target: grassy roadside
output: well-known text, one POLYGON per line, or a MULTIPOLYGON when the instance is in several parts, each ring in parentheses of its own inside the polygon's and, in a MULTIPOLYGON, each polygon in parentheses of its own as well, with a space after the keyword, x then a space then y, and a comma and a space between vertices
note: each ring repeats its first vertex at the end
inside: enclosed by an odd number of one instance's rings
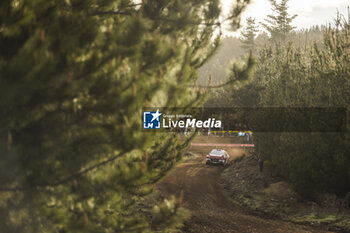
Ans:
POLYGON ((274 174, 268 163, 266 164, 262 173, 259 172, 257 159, 252 156, 248 156, 241 159, 237 160, 221 174, 223 185, 227 195, 235 203, 251 211, 262 214, 266 216, 279 218, 288 221, 316 226, 324 226, 327 230, 343 232, 350 232, 350 211, 349 206, 340 206, 333 197, 334 201, 324 201, 319 203, 308 201, 303 199, 293 191, 289 184, 274 174))

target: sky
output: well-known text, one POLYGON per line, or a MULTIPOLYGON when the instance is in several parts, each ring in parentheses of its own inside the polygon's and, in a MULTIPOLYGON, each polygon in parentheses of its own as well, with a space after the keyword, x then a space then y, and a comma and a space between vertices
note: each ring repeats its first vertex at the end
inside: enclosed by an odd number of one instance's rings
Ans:
MULTIPOLYGON (((333 18, 335 17, 338 11, 342 14, 347 17, 348 15, 348 11, 347 7, 350 6, 350 0, 288 0, 289 14, 292 15, 297 14, 297 16, 291 24, 299 29, 309 28, 314 25, 318 24, 321 25, 331 23, 333 18)), ((242 16, 242 24, 244 27, 245 19, 250 16, 256 18, 256 22, 263 22, 267 15, 273 13, 271 9, 271 5, 268 0, 252 0, 252 1, 245 11, 242 16)), ((236 0, 221 0, 222 5, 224 10, 224 13, 228 13, 231 5, 236 0)), ((280 0, 276 1, 280 3, 280 0)))

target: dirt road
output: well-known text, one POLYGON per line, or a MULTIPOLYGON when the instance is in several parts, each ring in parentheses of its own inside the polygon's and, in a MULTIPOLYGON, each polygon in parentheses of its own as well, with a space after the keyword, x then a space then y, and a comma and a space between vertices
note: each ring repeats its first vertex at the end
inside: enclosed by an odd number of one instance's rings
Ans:
MULTIPOLYGON (((300 232, 326 232, 318 228, 314 228, 307 226, 251 215, 240 207, 234 204, 225 196, 223 188, 219 183, 220 175, 224 168, 221 166, 209 166, 205 165, 205 161, 204 154, 202 158, 190 159, 176 167, 170 174, 159 183, 157 187, 163 197, 168 197, 171 195, 179 196, 182 190, 184 193, 183 206, 192 212, 192 216, 185 224, 183 231, 186 232, 237 232, 241 233, 246 232, 260 232, 264 233, 281 232, 285 233, 289 232, 293 233, 300 232)), ((230 151, 231 158, 242 155, 243 149, 237 148, 230 151)))

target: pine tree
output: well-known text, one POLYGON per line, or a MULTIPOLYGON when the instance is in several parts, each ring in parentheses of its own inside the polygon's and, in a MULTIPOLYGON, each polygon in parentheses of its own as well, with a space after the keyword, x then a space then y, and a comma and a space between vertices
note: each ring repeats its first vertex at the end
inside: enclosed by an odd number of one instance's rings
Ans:
POLYGON ((255 39, 257 35, 258 29, 257 25, 255 23, 255 19, 251 17, 249 17, 246 19, 246 23, 247 25, 244 30, 242 30, 240 39, 242 44, 241 47, 247 51, 254 51, 255 49, 255 39))
MULTIPOLYGON (((186 86, 197 79, 197 70, 216 50, 221 35, 212 43, 215 32, 221 24, 218 20, 220 13, 219 1, 192 1, 182 0, 160 1, 144 1, 136 4, 132 1, 98 0, 87 1, 83 0, 49 1, 40 0, 18 1, 5 0, 0 3, 0 171, 0 232, 144 232, 179 226, 186 213, 175 199, 157 207, 153 212, 139 205, 152 190, 152 185, 163 176, 180 159, 188 141, 179 141, 177 135, 142 131, 142 107, 163 106, 195 106, 203 100, 201 94, 186 86), (154 221, 148 221, 146 216, 152 216, 154 221)), ((230 20, 236 22, 239 14, 249 1, 240 1, 230 20)))
POLYGON ((266 23, 261 23, 262 25, 270 34, 272 41, 284 41, 289 33, 296 27, 291 26, 291 22, 298 16, 296 14, 292 16, 289 15, 287 11, 288 11, 288 0, 281 0, 281 3, 277 3, 277 1, 275 0, 269 0, 272 6, 272 10, 274 11, 275 15, 268 15, 266 20, 265 18, 266 23))

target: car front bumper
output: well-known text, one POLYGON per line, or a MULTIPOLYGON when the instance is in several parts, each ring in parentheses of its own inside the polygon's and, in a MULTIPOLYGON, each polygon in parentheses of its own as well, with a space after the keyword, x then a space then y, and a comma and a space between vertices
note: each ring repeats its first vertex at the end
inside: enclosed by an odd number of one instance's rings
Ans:
POLYGON ((206 163, 221 164, 223 164, 227 161, 220 159, 213 159, 207 158, 206 161, 206 163))

